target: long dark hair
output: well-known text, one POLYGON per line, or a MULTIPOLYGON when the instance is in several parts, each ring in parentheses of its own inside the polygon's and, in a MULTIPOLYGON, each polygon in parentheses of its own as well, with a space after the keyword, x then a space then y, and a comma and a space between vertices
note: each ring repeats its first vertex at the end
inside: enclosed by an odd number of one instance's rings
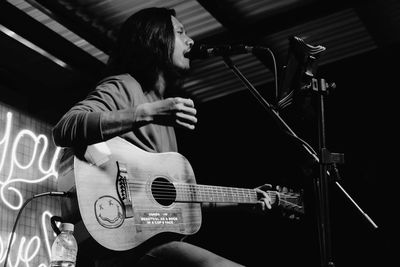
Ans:
POLYGON ((159 8, 153 7, 141 10, 130 16, 121 26, 117 39, 116 45, 109 58, 106 75, 114 75, 128 73, 132 75, 142 86, 146 92, 153 89, 159 73, 163 72, 168 85, 175 84, 179 84, 177 81, 181 76, 172 63, 172 58, 175 42, 174 30, 170 16, 176 16, 175 10, 166 8, 159 8))

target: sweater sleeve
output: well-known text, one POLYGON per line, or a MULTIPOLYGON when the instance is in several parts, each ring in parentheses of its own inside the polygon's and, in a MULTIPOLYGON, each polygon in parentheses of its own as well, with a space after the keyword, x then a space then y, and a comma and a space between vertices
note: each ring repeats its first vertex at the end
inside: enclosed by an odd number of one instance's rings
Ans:
POLYGON ((56 145, 61 147, 84 146, 99 142, 104 141, 132 130, 136 121, 136 111, 134 90, 141 90, 140 86, 136 81, 128 83, 119 79, 108 79, 99 84, 85 99, 74 106, 60 119, 53 129, 53 138, 56 145))

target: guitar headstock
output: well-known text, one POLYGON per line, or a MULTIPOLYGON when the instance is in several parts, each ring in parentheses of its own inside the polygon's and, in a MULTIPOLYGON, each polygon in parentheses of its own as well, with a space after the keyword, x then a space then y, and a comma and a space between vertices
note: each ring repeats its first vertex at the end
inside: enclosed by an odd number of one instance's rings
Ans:
POLYGON ((276 190, 274 191, 275 195, 275 201, 274 205, 280 207, 283 215, 291 219, 300 219, 300 216, 304 214, 303 190, 297 191, 293 191, 295 190, 282 186, 276 186, 276 190))

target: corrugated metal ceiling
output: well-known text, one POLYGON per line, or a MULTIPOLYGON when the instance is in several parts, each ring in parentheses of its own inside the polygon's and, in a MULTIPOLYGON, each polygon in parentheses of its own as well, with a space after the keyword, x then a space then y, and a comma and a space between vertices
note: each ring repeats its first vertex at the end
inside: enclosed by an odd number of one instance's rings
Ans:
MULTIPOLYGON (((13 0, 7 0, 11 3, 105 64, 109 45, 90 37, 97 35, 112 43, 115 31, 129 15, 143 8, 154 6, 163 6, 173 8, 177 11, 177 17, 185 26, 189 35, 197 42, 237 43, 238 41, 259 44, 270 47, 282 65, 288 49, 288 37, 299 36, 314 45, 321 45, 327 48, 320 60, 321 65, 329 63, 374 49, 377 45, 355 9, 351 7, 329 11, 323 1, 311 0, 283 0, 279 1, 267 0, 231 0, 217 1, 173 0, 13 0), (81 25, 95 32, 92 36, 75 25, 81 25), (303 10, 308 10, 315 5, 320 9, 315 12, 309 10, 310 18, 303 10), (75 27, 71 27, 72 24, 65 23, 69 19, 73 20, 75 27), (294 13, 298 8, 302 8, 300 13, 294 13), (268 23, 273 19, 275 23, 268 23)), ((210 101, 245 89, 244 85, 225 65, 223 60, 219 57, 192 61, 193 71, 185 86, 188 92, 200 102, 210 101)), ((264 56, 248 54, 231 57, 233 61, 254 86, 261 90, 275 90, 273 83, 274 78, 273 70, 268 62, 272 60, 269 54, 264 56)))

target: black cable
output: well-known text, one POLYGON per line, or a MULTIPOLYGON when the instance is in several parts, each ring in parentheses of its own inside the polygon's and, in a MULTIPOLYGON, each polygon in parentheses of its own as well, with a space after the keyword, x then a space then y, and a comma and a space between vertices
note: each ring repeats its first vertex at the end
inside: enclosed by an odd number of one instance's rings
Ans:
MULTIPOLYGON (((292 132, 285 131, 286 134, 298 141, 305 146, 305 147, 310 153, 313 157, 315 161, 319 162, 319 160, 317 152, 313 149, 311 145, 307 143, 307 142, 296 135, 292 132)), ((270 53, 273 63, 274 69, 274 73, 275 91, 275 95, 276 99, 275 102, 278 103, 279 91, 278 81, 278 77, 277 73, 278 73, 277 65, 276 61, 275 56, 272 50, 268 48, 263 48, 270 53)))
POLYGON ((271 56, 273 63, 274 69, 274 73, 275 91, 275 103, 278 103, 279 92, 278 83, 278 77, 277 73, 278 73, 277 65, 276 61, 275 56, 272 50, 268 48, 265 49, 271 54, 271 56))
POLYGON ((18 221, 22 211, 29 202, 34 199, 39 197, 46 196, 51 196, 66 197, 70 197, 71 195, 72 194, 68 192, 50 191, 52 192, 48 192, 37 194, 30 198, 26 200, 22 206, 21 207, 18 213, 12 229, 11 235, 10 237, 6 255, 3 267, 6 267, 9 255, 11 248, 12 243, 15 231, 17 224, 18 221))

